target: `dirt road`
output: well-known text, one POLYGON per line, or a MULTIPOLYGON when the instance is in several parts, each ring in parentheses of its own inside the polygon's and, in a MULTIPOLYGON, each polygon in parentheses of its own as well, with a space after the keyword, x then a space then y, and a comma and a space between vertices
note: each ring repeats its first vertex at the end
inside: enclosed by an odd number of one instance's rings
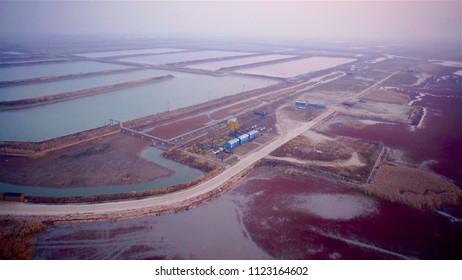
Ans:
POLYGON ((138 200, 123 201, 92 204, 45 205, 39 204, 15 203, 0 203, 0 215, 34 216, 57 215, 90 214, 104 214, 132 210, 136 210, 154 207, 173 205, 207 193, 218 188, 240 172, 244 170, 252 165, 275 149, 314 126, 315 124, 335 111, 335 108, 330 108, 324 112, 310 122, 302 123, 298 126, 284 131, 273 141, 257 150, 245 156, 236 164, 213 178, 194 187, 180 191, 159 196, 138 200))

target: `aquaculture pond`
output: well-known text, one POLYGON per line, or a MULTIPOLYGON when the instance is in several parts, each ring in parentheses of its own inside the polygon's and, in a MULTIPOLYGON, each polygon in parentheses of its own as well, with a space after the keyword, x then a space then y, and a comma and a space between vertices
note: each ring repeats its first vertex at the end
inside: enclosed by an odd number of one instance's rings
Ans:
POLYGON ((95 72, 106 70, 130 68, 131 67, 125 65, 88 61, 79 61, 75 62, 61 62, 39 65, 17 66, 8 66, 0 67, 0 81, 9 81, 27 79, 51 76, 59 76, 71 74, 95 72))
POLYGON ((95 87, 126 82, 136 80, 144 79, 152 77, 168 75, 170 72, 159 70, 137 70, 129 72, 116 74, 89 77, 50 82, 45 82, 34 84, 27 84, 18 86, 0 87, 0 101, 17 100, 41 96, 45 96, 49 95, 95 87))
POLYGON ((173 63, 188 61, 192 61, 206 59, 215 58, 219 58, 235 56, 241 56, 250 54, 252 53, 239 52, 213 51, 198 51, 194 52, 187 52, 171 54, 154 55, 146 56, 138 56, 119 59, 122 61, 125 61, 157 65, 173 63))
MULTIPOLYGON (((230 75, 219 77, 178 72, 157 70, 149 70, 152 72, 139 71, 122 75, 122 80, 127 75, 136 79, 144 77, 148 74, 156 76, 171 74, 176 78, 165 81, 110 92, 52 104, 15 110, 0 111, 0 140, 39 141, 101 126, 108 123, 110 118, 122 121, 130 120, 169 110, 186 107, 229 95, 240 93, 243 89, 250 90, 265 87, 279 82, 273 79, 246 77, 239 75, 230 75)), ((102 80, 95 77, 89 80, 92 85, 102 80)), ((118 77, 109 77, 107 81, 114 80, 118 77)), ((74 87, 66 81, 67 87, 74 87)), ((38 83, 37 87, 44 87, 38 83)))

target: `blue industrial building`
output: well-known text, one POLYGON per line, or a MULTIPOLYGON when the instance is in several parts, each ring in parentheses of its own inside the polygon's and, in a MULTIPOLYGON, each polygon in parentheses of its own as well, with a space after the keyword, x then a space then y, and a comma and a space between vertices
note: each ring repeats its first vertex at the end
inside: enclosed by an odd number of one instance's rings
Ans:
POLYGON ((225 147, 228 149, 233 149, 239 146, 240 144, 240 143, 239 139, 235 138, 232 139, 226 142, 225 147))
POLYGON ((247 142, 256 138, 260 135, 260 132, 256 130, 252 130, 252 131, 243 134, 226 142, 225 145, 226 148, 231 150, 247 142))
POLYGON ((310 107, 320 109, 325 109, 328 108, 324 105, 320 104, 310 103, 302 101, 295 101, 295 106, 299 108, 303 108, 310 107))

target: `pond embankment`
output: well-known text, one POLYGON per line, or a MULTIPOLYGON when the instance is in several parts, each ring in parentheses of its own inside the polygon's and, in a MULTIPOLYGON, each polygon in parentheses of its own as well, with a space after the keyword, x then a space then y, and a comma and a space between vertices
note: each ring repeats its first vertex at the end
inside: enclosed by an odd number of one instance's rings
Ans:
POLYGON ((24 108, 54 103, 61 102, 69 100, 108 92, 116 90, 124 89, 143 85, 151 83, 164 81, 175 78, 172 74, 159 77, 154 77, 132 81, 95 87, 83 89, 75 91, 66 92, 50 95, 36 97, 24 99, 7 101, 0 101, 0 110, 8 110, 24 108))
POLYGON ((39 157, 44 155, 48 152, 55 150, 60 149, 95 139, 101 137, 117 133, 121 130, 119 125, 109 125, 101 127, 83 131, 59 137, 37 142, 13 141, 0 141, 0 154, 7 156, 34 157, 39 157))
POLYGON ((22 79, 10 81, 0 81, 0 87, 7 87, 24 85, 40 83, 47 82, 52 82, 73 79, 84 78, 88 77, 101 76, 113 74, 127 73, 129 72, 138 71, 143 68, 126 68, 122 69, 112 69, 93 72, 81 73, 76 73, 64 75, 54 76, 47 76, 34 78, 22 79))

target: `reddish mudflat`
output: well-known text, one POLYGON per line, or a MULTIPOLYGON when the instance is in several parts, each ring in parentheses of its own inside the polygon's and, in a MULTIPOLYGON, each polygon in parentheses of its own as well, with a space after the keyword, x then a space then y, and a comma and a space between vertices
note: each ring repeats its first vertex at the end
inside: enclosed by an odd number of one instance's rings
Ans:
POLYGON ((373 141, 383 142, 386 146, 403 152, 401 160, 416 165, 427 166, 433 171, 455 181, 458 186, 462 187, 462 144, 462 110, 462 98, 453 98, 425 96, 422 101, 415 102, 415 105, 426 107, 428 111, 427 115, 424 117, 422 127, 418 128, 413 131, 405 125, 380 123, 361 127, 349 127, 336 123, 331 124, 322 129, 323 131, 332 134, 373 141))
POLYGON ((235 188, 220 198, 188 211, 160 216, 151 216, 114 222, 87 223, 50 226, 46 231, 38 236, 35 250, 37 259, 254 259, 403 259, 408 258, 431 259, 458 259, 462 257, 460 239, 462 232, 462 224, 432 211, 420 211, 411 207, 372 198, 347 185, 312 176, 288 175, 283 168, 259 167, 235 188))
POLYGON ((206 114, 201 115, 187 119, 181 120, 167 124, 158 126, 149 132, 149 134, 165 139, 169 139, 183 134, 202 127, 206 125, 206 123, 210 121, 210 119, 206 114))
POLYGON ((462 232, 461 224, 451 223, 448 219, 431 211, 419 211, 410 207, 369 197, 348 186, 321 178, 312 176, 289 176, 280 171, 275 173, 274 168, 262 168, 253 173, 252 177, 238 187, 235 192, 247 201, 244 205, 244 224, 255 242, 273 257, 279 259, 400 259, 404 258, 443 259, 460 258, 461 245, 458 237, 462 232))

